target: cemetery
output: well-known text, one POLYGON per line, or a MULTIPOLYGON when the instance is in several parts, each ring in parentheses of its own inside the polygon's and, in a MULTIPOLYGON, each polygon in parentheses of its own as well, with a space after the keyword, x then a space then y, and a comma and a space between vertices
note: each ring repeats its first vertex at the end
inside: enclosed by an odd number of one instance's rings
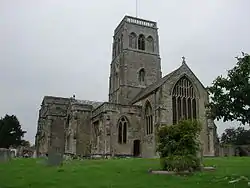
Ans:
POLYGON ((121 188, 126 187, 147 188, 156 187, 161 188, 165 187, 192 188, 208 187, 219 188, 233 188, 237 187, 241 188, 248 187, 248 178, 250 174, 250 158, 244 157, 219 157, 217 158, 205 158, 203 163, 207 166, 215 166, 217 170, 213 171, 198 172, 191 175, 176 175, 154 174, 148 173, 149 169, 156 170, 160 169, 159 159, 138 159, 130 158, 116 159, 76 160, 64 160, 63 165, 57 166, 48 166, 45 159, 19 159, 17 158, 5 163, 0 163, 0 187, 12 187, 25 188, 29 187, 44 188, 44 187, 49 188, 55 187, 66 188, 70 187, 74 188, 87 187, 95 188, 100 187, 108 187, 121 188))

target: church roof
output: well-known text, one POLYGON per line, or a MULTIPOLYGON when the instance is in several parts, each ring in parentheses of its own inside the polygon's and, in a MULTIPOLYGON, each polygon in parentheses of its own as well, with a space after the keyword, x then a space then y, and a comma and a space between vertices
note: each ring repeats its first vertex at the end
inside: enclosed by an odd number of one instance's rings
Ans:
POLYGON ((166 82, 174 73, 178 71, 181 67, 179 67, 179 68, 170 73, 166 75, 157 82, 152 84, 145 88, 141 90, 131 102, 131 104, 132 104, 138 101, 142 98, 146 96, 147 95, 148 95, 153 92, 166 82))
POLYGON ((152 84, 145 88, 140 91, 130 103, 133 104, 137 102, 141 99, 152 93, 161 86, 173 75, 183 67, 187 68, 194 76, 198 81, 204 89, 205 90, 206 90, 205 86, 204 86, 192 71, 188 66, 185 61, 185 59, 182 63, 182 65, 178 68, 170 73, 166 75, 157 82, 152 84))
POLYGON ((86 100, 80 100, 76 99, 72 101, 75 101, 72 103, 77 104, 81 104, 90 105, 94 107, 92 108, 97 108, 99 106, 103 104, 103 102, 94 101, 86 100))

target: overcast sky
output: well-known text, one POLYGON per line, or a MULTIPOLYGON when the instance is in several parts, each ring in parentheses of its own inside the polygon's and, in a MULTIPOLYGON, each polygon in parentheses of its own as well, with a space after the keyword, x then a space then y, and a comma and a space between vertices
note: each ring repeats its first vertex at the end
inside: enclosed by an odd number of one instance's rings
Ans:
MULTIPOLYGON (((136 0, 41 0, 0 0, 0 89, 0 117, 7 113, 16 115, 23 126, 28 132, 25 138, 33 142, 36 131, 38 115, 38 111, 44 95, 49 95, 69 97, 76 93, 76 98, 103 101, 108 99, 109 68, 110 68, 113 31, 125 15, 135 16, 136 0)), ((181 65, 181 57, 185 55, 187 63, 193 71, 205 86, 210 85, 214 78, 222 74, 235 65, 235 56, 240 55, 241 51, 250 52, 250 0, 138 0, 138 17, 158 22, 160 41, 160 50, 162 61, 163 76, 181 65)), ((219 134, 232 123, 218 123, 219 134)))

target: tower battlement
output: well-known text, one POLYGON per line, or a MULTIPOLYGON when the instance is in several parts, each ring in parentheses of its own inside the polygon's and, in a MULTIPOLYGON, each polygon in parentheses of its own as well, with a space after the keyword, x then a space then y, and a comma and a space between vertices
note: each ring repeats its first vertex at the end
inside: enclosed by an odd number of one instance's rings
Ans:
POLYGON ((116 28, 114 32, 115 35, 120 29, 123 25, 124 23, 128 23, 137 25, 141 26, 146 27, 157 29, 157 22, 147 20, 143 19, 130 16, 125 16, 120 23, 116 28))

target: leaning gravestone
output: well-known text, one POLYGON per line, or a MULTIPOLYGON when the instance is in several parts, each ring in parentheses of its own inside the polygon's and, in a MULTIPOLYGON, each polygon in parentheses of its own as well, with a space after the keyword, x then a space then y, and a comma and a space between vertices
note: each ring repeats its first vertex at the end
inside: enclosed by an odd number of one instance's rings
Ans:
POLYGON ((53 151, 55 150, 50 150, 48 154, 48 159, 47 164, 50 166, 61 166, 63 162, 63 154, 59 152, 53 151))
POLYGON ((8 162, 11 158, 11 151, 8 149, 4 148, 0 148, 0 162, 8 162))

